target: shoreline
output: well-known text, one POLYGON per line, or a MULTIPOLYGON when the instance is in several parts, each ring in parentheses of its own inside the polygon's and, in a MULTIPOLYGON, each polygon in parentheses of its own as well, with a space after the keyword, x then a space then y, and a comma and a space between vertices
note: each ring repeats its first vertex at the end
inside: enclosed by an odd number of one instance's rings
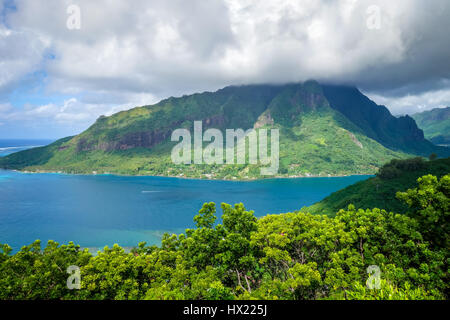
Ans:
POLYGON ((376 174, 362 173, 334 175, 329 174, 327 175, 310 175, 304 176, 300 175, 296 176, 277 176, 262 178, 257 178, 241 179, 234 177, 237 179, 225 179, 205 177, 203 178, 182 176, 162 175, 137 175, 114 173, 69 173, 62 171, 33 171, 13 169, 8 169, 0 168, 0 170, 8 170, 20 173, 27 174, 57 174, 75 176, 106 176, 129 177, 150 177, 173 178, 189 180, 212 181, 250 182, 259 181, 281 179, 292 179, 315 178, 341 178, 355 176, 369 176, 373 177, 376 174))

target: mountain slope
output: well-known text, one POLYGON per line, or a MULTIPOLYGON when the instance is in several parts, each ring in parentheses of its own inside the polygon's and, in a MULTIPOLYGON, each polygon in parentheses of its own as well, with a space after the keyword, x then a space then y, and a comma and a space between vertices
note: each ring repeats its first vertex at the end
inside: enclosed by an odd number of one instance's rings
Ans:
MULTIPOLYGON (((335 86, 332 91, 314 81, 309 81, 302 84, 272 85, 232 86, 217 91, 166 99, 154 105, 139 107, 117 113, 109 117, 100 117, 89 129, 74 137, 61 140, 47 147, 28 150, 0 159, 0 167, 34 171, 60 171, 75 173, 109 172, 123 174, 161 175, 218 178, 230 179, 234 178, 247 179, 260 177, 260 165, 176 165, 171 162, 170 153, 176 142, 170 142, 171 133, 177 128, 186 128, 193 132, 193 121, 202 120, 204 130, 211 128, 225 129, 276 128, 280 129, 280 176, 334 175, 375 173, 378 167, 393 158, 405 158, 420 146, 425 149, 421 154, 445 151, 449 149, 438 149, 423 138, 423 134, 415 125, 413 120, 395 120, 385 108, 367 103, 360 104, 359 116, 369 112, 373 115, 363 120, 347 112, 345 103, 335 86), (386 131, 395 126, 395 140, 389 140, 386 131), (370 122, 371 118, 385 120, 370 122)), ((358 102, 349 98, 348 108, 357 109, 358 102)), ((347 87, 340 87, 346 95, 347 87)))
POLYGON ((397 161, 396 160, 387 164, 380 169, 380 173, 375 177, 359 182, 333 193, 321 201, 309 207, 305 207, 300 211, 316 214, 326 214, 332 216, 341 209, 346 209, 349 204, 353 204, 357 209, 378 208, 394 212, 406 212, 408 209, 406 205, 395 197, 396 191, 406 191, 407 189, 416 187, 418 178, 424 175, 431 174, 439 178, 450 173, 450 158, 434 160, 435 161, 424 161, 419 158, 397 161))
POLYGON ((436 108, 429 111, 425 111, 420 113, 413 114, 412 116, 415 120, 418 126, 424 131, 425 137, 435 144, 441 145, 450 145, 450 106, 445 108, 436 108))
MULTIPOLYGON (((397 118, 393 116, 385 106, 379 106, 361 93, 357 88, 341 86, 327 86, 323 86, 325 96, 333 108, 339 111, 343 114, 351 121, 360 127, 367 136, 379 142, 386 147, 395 150, 399 150, 425 156, 437 150, 435 146, 424 138, 424 133, 417 126, 414 120, 408 116, 404 116, 397 118)), ((449 156, 448 152, 443 149, 438 149, 443 156, 449 156)))

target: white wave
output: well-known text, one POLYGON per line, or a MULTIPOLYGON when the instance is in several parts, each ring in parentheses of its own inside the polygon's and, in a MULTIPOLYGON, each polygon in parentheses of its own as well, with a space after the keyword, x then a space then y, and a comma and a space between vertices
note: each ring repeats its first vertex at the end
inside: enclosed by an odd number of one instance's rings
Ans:
POLYGON ((43 145, 38 145, 36 146, 23 146, 7 147, 0 147, 0 151, 12 150, 17 149, 22 149, 22 148, 26 149, 40 147, 43 145))
POLYGON ((162 191, 151 191, 143 190, 142 193, 157 193, 162 191))

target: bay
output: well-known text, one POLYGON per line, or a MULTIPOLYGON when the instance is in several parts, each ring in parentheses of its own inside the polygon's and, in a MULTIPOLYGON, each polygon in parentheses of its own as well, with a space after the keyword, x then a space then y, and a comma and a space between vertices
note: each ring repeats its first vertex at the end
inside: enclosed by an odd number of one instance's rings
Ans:
MULTIPOLYGON (((23 173, 0 169, 0 243, 8 243, 15 251, 39 238, 44 244, 50 239, 62 243, 73 241, 81 246, 95 249, 116 243, 125 247, 136 246, 141 240, 151 244, 158 244, 164 232, 181 233, 185 228, 194 227, 193 218, 204 203, 213 201, 219 207, 222 202, 233 204, 242 202, 248 210, 254 210, 256 216, 294 211, 319 201, 331 193, 370 176, 359 176, 316 178, 272 179, 253 181, 227 181, 186 179, 162 177, 138 177, 107 175, 74 175, 43 173, 23 173)), ((218 217, 222 213, 218 207, 218 217)))

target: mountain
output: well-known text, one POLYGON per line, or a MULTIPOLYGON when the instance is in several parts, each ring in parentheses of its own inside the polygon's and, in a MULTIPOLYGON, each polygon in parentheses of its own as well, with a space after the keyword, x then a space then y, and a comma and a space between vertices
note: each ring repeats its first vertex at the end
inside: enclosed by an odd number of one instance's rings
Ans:
POLYGON ((102 116, 88 129, 77 136, 65 138, 48 146, 19 152, 0 159, 0 167, 32 171, 59 171, 71 173, 111 173, 141 175, 156 175, 234 179, 248 179, 261 177, 260 172, 261 164, 223 165, 194 164, 190 165, 174 164, 171 160, 171 151, 178 142, 171 142, 171 133, 178 128, 184 128, 193 132, 194 121, 202 120, 204 131, 208 128, 227 129, 279 129, 280 141, 280 164, 278 175, 286 177, 320 175, 373 174, 381 165, 394 158, 405 158, 415 154, 427 156, 433 151, 443 157, 449 155, 449 149, 437 147, 425 139, 423 133, 410 117, 395 118, 385 107, 376 105, 355 88, 350 87, 321 85, 314 80, 303 83, 280 85, 263 85, 229 86, 215 92, 207 92, 166 99, 154 105, 138 107, 106 117, 102 116))
POLYGON ((364 131, 367 136, 379 142, 386 147, 395 150, 399 150, 421 155, 429 155, 435 149, 430 142, 424 139, 424 133, 417 126, 413 118, 409 117, 408 115, 397 118, 393 116, 385 106, 380 106, 361 93, 357 88, 353 87, 331 86, 324 86, 324 93, 330 103, 332 108, 339 111, 364 131))
POLYGON ((440 178, 445 175, 450 173, 450 158, 426 161, 420 158, 414 158, 405 160, 394 160, 382 167, 376 177, 366 180, 358 182, 343 189, 333 193, 319 202, 309 207, 305 207, 300 211, 316 214, 325 214, 333 216, 341 209, 347 209, 349 204, 355 205, 356 209, 378 208, 394 212, 408 212, 408 207, 395 197, 396 191, 404 191, 417 186, 417 179, 425 175, 430 174, 440 178))
POLYGON ((425 111, 420 113, 413 114, 412 116, 415 120, 418 126, 424 131, 425 137, 435 144, 440 145, 450 145, 450 106, 445 108, 436 108, 429 111, 425 111))

